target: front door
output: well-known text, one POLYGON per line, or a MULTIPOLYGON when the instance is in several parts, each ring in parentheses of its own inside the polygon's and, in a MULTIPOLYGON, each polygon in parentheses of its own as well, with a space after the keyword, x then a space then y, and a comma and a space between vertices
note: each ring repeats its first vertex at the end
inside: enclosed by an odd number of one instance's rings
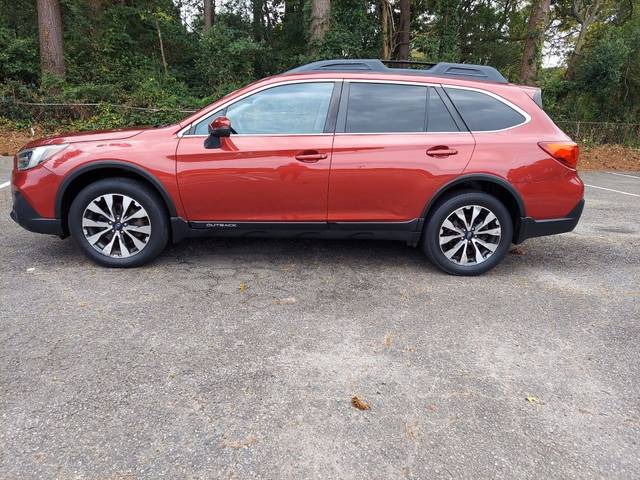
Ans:
POLYGON ((382 82, 351 82, 344 85, 334 144, 330 180, 328 218, 329 222, 410 222, 420 217, 428 201, 439 188, 462 172, 470 159, 475 145, 472 134, 462 130, 445 104, 446 100, 435 86, 382 82))
POLYGON ((181 198, 190 221, 326 222, 327 216, 327 196, 333 132, 324 133, 335 83, 328 81, 316 81, 273 86, 244 97, 196 124, 192 134, 181 137, 177 152, 177 174, 181 198), (231 119, 231 126, 236 133, 222 140, 220 148, 205 148, 206 125, 218 115, 223 115, 231 119))

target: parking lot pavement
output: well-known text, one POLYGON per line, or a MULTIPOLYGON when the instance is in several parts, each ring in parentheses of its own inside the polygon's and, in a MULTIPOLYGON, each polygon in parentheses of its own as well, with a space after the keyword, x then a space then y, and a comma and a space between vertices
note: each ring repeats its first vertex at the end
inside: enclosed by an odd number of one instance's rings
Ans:
MULTIPOLYGON (((640 478, 640 198, 590 187, 583 218, 574 233, 529 240, 488 275, 476 278, 447 277, 428 264, 420 252, 401 243, 352 241, 192 240, 171 247, 154 265, 127 271, 98 268, 83 258, 71 241, 28 233, 9 220, 10 188, 0 189, 0 478, 369 478, 640 478), (370 404, 370 410, 360 411, 349 404, 353 394, 370 404)), ((585 173, 587 184, 640 195, 640 180, 603 173, 585 173)), ((8 178, 8 164, 0 166, 0 180, 8 178)))

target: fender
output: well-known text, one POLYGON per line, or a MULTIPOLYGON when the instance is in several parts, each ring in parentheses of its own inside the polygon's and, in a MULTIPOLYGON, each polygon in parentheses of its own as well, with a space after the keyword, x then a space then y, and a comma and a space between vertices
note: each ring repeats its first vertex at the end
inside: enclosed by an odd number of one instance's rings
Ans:
POLYGON ((425 207, 420 218, 425 219, 433 206, 446 191, 460 184, 475 181, 479 181, 493 183, 502 187, 509 191, 515 200, 518 208, 518 217, 526 217, 526 209, 521 196, 517 190, 508 181, 501 177, 495 175, 482 173, 473 173, 469 174, 465 174, 443 185, 432 197, 425 207))
POLYGON ((136 165, 121 161, 115 160, 102 160, 87 164, 76 169, 67 175, 61 183, 56 195, 55 206, 55 218, 62 218, 62 202, 65 192, 75 179, 84 174, 90 171, 107 168, 124 170, 132 172, 142 177, 150 182, 160 194, 169 212, 170 217, 176 217, 176 212, 174 204, 161 182, 154 176, 146 170, 136 165))

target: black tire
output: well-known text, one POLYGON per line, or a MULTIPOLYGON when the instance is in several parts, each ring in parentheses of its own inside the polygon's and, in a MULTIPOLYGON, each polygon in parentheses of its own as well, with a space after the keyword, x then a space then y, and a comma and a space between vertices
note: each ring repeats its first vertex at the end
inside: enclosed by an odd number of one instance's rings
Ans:
MULTIPOLYGON (((435 206, 428 218, 422 239, 422 247, 429 260, 440 269, 450 274, 457 275, 471 276, 483 274, 496 266, 505 256, 511 243, 513 235, 513 223, 508 210, 500 200, 484 192, 465 190, 446 197, 435 206), (462 260, 462 247, 458 250, 451 261, 442 250, 450 247, 449 253, 456 248, 458 239, 453 239, 450 243, 440 246, 440 233, 444 223, 454 212, 462 207, 475 205, 484 208, 494 214, 501 230, 499 240, 495 237, 479 236, 473 238, 498 242, 494 252, 490 253, 489 249, 477 247, 473 242, 464 253, 466 257, 475 259, 476 248, 481 252, 482 258, 487 258, 478 263, 462 264, 456 263, 462 260)), ((473 214, 472 210, 464 210, 469 215, 473 214)), ((443 236, 448 234, 450 230, 444 230, 443 236)), ((480 225, 478 219, 473 225, 480 225)), ((488 217, 484 210, 480 209, 482 213, 488 217)), ((470 217, 465 218, 470 221, 470 217)))
MULTIPOLYGON (((162 201, 156 193, 141 183, 132 179, 116 177, 97 181, 89 185, 79 192, 72 202, 68 214, 68 224, 70 235, 88 258, 105 267, 126 268, 141 266, 153 260, 164 250, 169 238, 169 228, 168 219, 162 201), (114 193, 115 201, 122 200, 124 195, 134 200, 138 206, 143 208, 147 214, 142 222, 150 226, 150 235, 134 234, 138 240, 142 238, 146 243, 143 248, 137 249, 130 238, 128 243, 133 253, 126 250, 130 255, 125 257, 112 256, 101 253, 87 239, 83 225, 83 216, 88 206, 97 198, 114 193)), ((104 238, 106 243, 113 234, 110 226, 104 238)), ((107 216, 97 217, 100 222, 108 221, 107 216)), ((116 253, 123 250, 122 246, 118 246, 116 253)), ((121 232, 123 237, 127 236, 125 232, 121 232)), ((130 207, 135 209, 136 205, 130 207)))

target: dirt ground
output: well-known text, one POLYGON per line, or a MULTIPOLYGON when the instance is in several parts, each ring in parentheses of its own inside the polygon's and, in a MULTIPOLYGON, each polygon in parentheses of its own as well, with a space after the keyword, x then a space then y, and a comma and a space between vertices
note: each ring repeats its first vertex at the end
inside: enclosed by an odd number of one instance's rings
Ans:
POLYGON ((602 145, 589 148, 582 147, 578 166, 579 170, 614 170, 631 171, 640 169, 640 149, 627 147, 619 145, 602 145))
POLYGON ((0 156, 11 156, 15 154, 18 149, 31 140, 31 135, 28 130, 22 131, 4 128, 0 127, 0 156))
MULTIPOLYGON (((580 170, 603 170, 636 171, 640 169, 640 149, 627 147, 620 145, 602 145, 589 147, 581 146, 580 160, 578 165, 580 170)), ((33 138, 43 136, 43 132, 36 126, 34 137, 29 130, 16 130, 0 127, 0 155, 9 156, 14 155, 17 150, 33 138)))

